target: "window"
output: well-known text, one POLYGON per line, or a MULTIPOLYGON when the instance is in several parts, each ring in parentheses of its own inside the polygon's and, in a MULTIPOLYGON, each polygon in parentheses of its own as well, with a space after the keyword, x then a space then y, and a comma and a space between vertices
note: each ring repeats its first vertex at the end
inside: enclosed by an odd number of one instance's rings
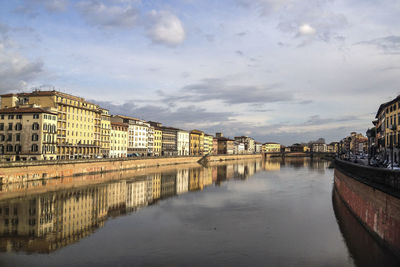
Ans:
POLYGON ((14 119, 14 115, 8 115, 8 119, 14 119))
POLYGON ((9 123, 8 128, 8 130, 12 130, 13 128, 13 124, 11 123, 9 123))
POLYGON ((16 119, 22 119, 22 114, 18 114, 17 116, 16 114, 16 119))
POLYGON ((39 130, 39 124, 37 123, 33 123, 32 126, 32 130, 39 130))
MULTIPOLYGON (((4 129, 4 123, 0 123, 0 130, 3 131, 4 129)), ((400 117, 400 114, 399 115, 400 117)))
POLYGON ((31 151, 33 152, 37 152, 38 150, 38 145, 37 144, 33 144, 31 147, 31 151))
POLYGON ((33 114, 33 119, 39 119, 39 114, 33 114))
POLYGON ((13 151, 13 147, 10 143, 9 146, 8 144, 6 148, 7 152, 12 152, 13 151))
POLYGON ((22 124, 21 123, 17 123, 15 126, 15 130, 19 130, 18 131, 22 130, 22 124))
POLYGON ((20 141, 20 134, 16 134, 16 141, 20 141))
POLYGON ((0 117, 2 119, 4 119, 4 115, 2 114, 0 117))
POLYGON ((33 134, 32 137, 32 141, 38 141, 38 137, 40 137, 36 134, 33 134))
MULTIPOLYGON (((47 130, 47 124, 43 124, 43 130, 47 130)), ((45 114, 45 116, 46 116, 46 115, 45 114)))

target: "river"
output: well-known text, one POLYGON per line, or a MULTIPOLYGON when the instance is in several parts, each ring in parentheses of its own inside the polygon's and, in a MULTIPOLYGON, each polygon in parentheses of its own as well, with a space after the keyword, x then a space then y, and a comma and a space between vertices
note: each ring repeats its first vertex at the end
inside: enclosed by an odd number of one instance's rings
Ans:
POLYGON ((345 207, 333 188, 333 170, 328 168, 330 162, 305 158, 289 158, 284 161, 280 159, 212 163, 206 167, 193 164, 60 179, 2 186, 0 194, 0 266, 322 266, 400 266, 400 262, 372 238, 345 207))

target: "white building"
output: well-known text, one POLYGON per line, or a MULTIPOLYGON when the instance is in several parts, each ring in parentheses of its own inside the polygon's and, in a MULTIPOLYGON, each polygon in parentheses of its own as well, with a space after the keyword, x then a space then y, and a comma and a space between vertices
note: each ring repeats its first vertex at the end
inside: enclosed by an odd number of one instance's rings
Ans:
POLYGON ((234 154, 244 154, 245 152, 245 147, 244 143, 238 142, 235 141, 234 144, 234 154))
POLYGON ((257 142, 255 144, 255 153, 261 153, 262 151, 262 144, 257 142))
POLYGON ((120 122, 125 123, 129 125, 128 132, 128 155, 135 153, 145 157, 148 153, 148 136, 150 124, 143 120, 131 117, 119 115, 115 115, 117 116, 112 116, 111 121, 116 122, 120 122))
POLYGON ((177 133, 177 146, 178 156, 184 156, 189 155, 189 150, 190 144, 189 133, 188 131, 180 130, 177 133))

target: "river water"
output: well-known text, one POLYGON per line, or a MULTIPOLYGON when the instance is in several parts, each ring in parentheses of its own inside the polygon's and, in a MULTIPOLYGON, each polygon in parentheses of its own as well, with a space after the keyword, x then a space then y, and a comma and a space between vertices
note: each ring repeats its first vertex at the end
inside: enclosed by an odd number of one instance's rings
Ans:
POLYGON ((231 163, 215 163, 205 167, 198 165, 181 165, 115 173, 50 180, 46 182, 21 183, 2 187, 0 194, 0 266, 400 266, 400 262, 386 250, 378 245, 346 208, 333 189, 333 170, 328 168, 330 162, 305 158, 292 159, 250 160, 231 163))

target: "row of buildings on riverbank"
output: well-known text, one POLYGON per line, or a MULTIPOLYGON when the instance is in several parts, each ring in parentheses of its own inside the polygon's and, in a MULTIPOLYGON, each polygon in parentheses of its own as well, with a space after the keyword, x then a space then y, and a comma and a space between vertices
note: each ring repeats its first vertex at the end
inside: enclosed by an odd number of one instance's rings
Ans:
POLYGON ((379 156, 383 160, 391 161, 392 160, 398 164, 400 161, 400 95, 395 98, 391 100, 380 105, 378 109, 374 120, 372 121, 373 127, 366 132, 368 139, 370 150, 371 156, 379 156))
POLYGON ((220 132, 213 136, 199 130, 193 130, 189 131, 163 125, 158 122, 148 121, 122 115, 111 115, 108 110, 87 101, 83 98, 56 91, 44 91, 36 90, 30 93, 7 94, 1 95, 0 122, 0 159, 4 161, 35 160, 55 160, 109 157, 114 158, 140 156, 195 156, 211 154, 247 154, 260 153, 269 149, 273 150, 280 145, 274 143, 262 144, 247 136, 239 136, 232 139, 225 137, 220 132))

